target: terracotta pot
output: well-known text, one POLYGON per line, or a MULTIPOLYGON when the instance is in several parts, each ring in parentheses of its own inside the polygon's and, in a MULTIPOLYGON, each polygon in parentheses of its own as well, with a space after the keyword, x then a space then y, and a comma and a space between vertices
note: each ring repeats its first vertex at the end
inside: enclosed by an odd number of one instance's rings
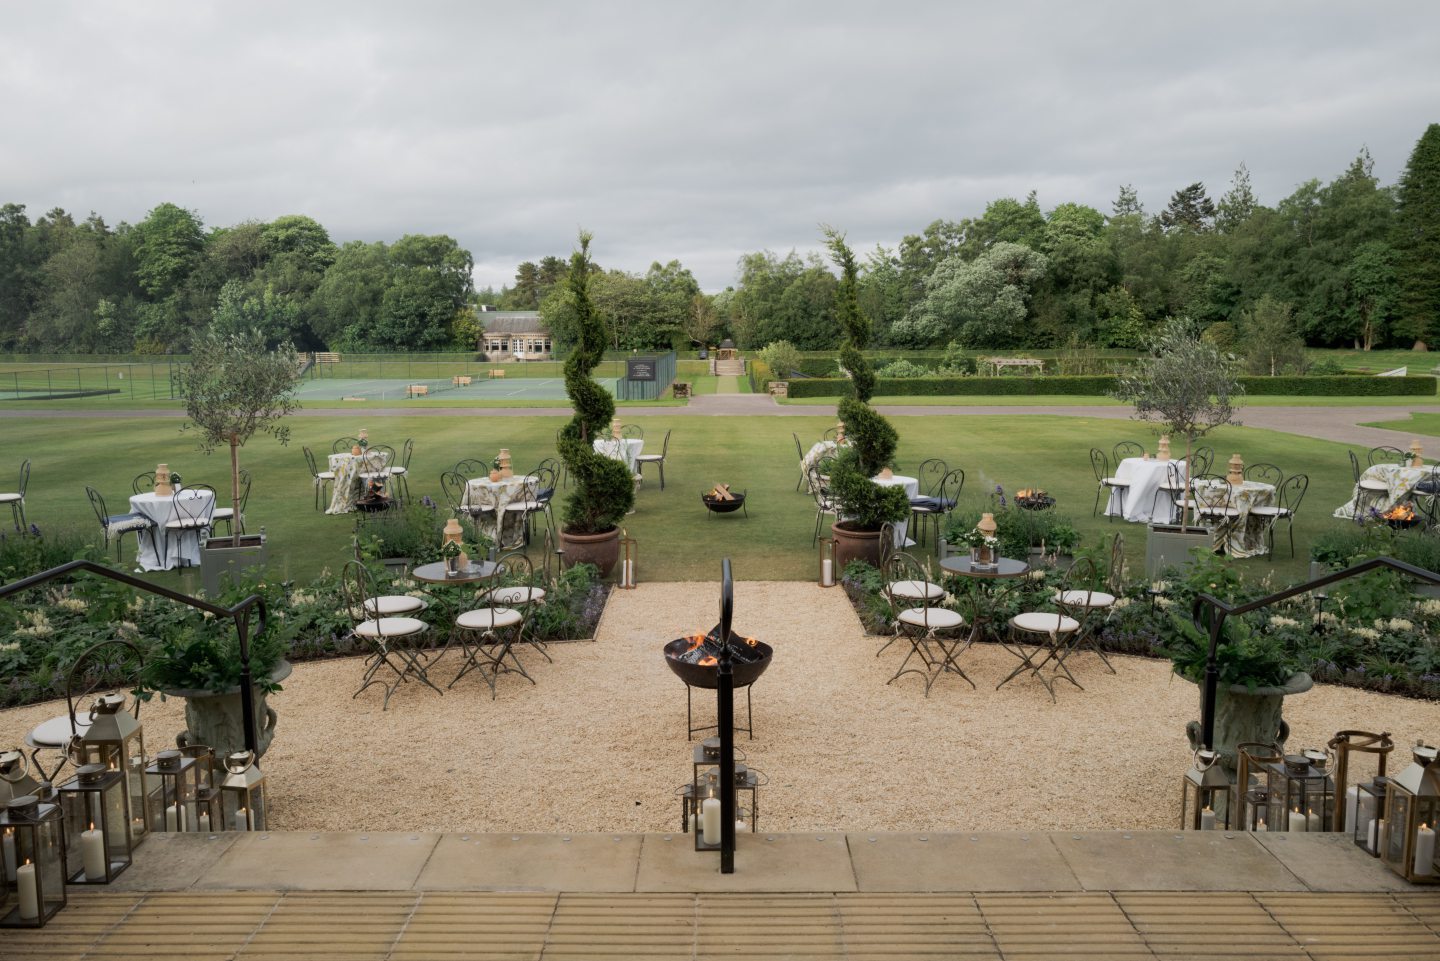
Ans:
POLYGON ((498 482, 502 477, 501 471, 497 469, 492 469, 489 473, 489 480, 492 482, 498 482))
POLYGON ((559 533, 564 555, 564 563, 567 568, 579 563, 590 563, 597 567, 601 577, 607 577, 618 561, 620 547, 619 542, 620 530, 616 528, 608 532, 597 534, 573 534, 563 530, 559 533))
POLYGON ((832 525, 832 532, 834 539, 835 566, 837 577, 842 574, 847 564, 856 560, 861 560, 879 568, 881 546, 880 531, 851 529, 848 522, 839 522, 832 525))

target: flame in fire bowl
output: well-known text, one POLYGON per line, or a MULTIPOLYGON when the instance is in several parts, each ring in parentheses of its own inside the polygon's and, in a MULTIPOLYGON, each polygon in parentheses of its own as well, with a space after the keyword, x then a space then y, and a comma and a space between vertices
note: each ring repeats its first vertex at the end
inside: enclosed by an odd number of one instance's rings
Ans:
MULTIPOLYGON (((718 681, 718 662, 714 655, 719 649, 713 630, 710 635, 694 635, 673 640, 664 645, 665 661, 676 675, 689 686, 707 689, 716 689, 718 681)), ((752 638, 744 638, 732 632, 730 638, 734 687, 739 688, 753 684, 767 669, 773 657, 773 647, 752 638)))

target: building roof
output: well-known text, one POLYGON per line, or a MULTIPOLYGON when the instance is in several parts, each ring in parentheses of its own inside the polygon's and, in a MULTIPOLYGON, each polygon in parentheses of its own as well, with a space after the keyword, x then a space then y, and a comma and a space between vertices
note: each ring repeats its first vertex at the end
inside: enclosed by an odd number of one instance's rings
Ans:
POLYGON ((523 334, 548 333, 548 328, 541 319, 538 311, 485 311, 478 314, 484 323, 485 332, 499 334, 523 334))

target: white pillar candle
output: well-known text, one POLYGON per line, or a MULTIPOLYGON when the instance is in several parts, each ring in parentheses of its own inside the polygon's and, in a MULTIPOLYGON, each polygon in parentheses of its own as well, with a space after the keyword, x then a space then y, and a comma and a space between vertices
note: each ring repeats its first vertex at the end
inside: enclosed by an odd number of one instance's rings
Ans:
POLYGON ((13 881, 16 876, 16 851, 12 828, 7 828, 0 842, 3 846, 3 860, 5 881, 13 881))
POLYGON ((145 834, 145 821, 141 818, 134 818, 131 823, 131 827, 130 831, 132 840, 140 838, 145 834))
POLYGON ((197 819, 198 825, 197 830, 201 833, 209 833, 211 829, 211 819, 208 811, 202 811, 197 819))
POLYGON ((1261 817, 1258 821, 1256 828, 1256 832, 1266 832, 1268 831, 1265 820, 1261 817))
POLYGON ((237 810, 233 817, 233 830, 242 832, 250 830, 247 810, 242 807, 237 810))
POLYGON ((1288 820, 1288 831, 1295 833, 1304 833, 1307 829, 1307 823, 1305 815, 1296 808, 1290 812, 1288 820))
POLYGON ((1426 824, 1421 824, 1416 837, 1413 873, 1418 876, 1427 876, 1432 874, 1435 856, 1436 840, 1436 832, 1426 824))
POLYGON ((1310 832, 1320 832, 1322 829, 1320 816, 1315 813, 1311 807, 1307 812, 1306 822, 1307 822, 1306 830, 1310 832))
POLYGON ((833 561, 827 558, 822 561, 822 585, 828 587, 834 585, 833 570, 833 561))
POLYGON ((697 818, 696 814, 692 813, 689 816, 689 831, 693 834, 697 829, 697 818))
POLYGON ((1357 824, 1358 804, 1358 787, 1352 786, 1347 789, 1345 812, 1346 810, 1345 829, 1353 836, 1357 824))
POLYGON ((17 869, 16 878, 19 902, 19 917, 23 920, 36 920, 40 913, 40 902, 37 881, 35 874, 35 866, 27 861, 17 869))
POLYGON ((80 834, 82 861, 85 874, 88 880, 99 880, 107 875, 108 863, 104 834, 91 823, 90 828, 80 834))
POLYGON ((1200 820, 1200 829, 1204 831, 1211 831, 1215 829, 1216 823, 1216 817, 1215 812, 1208 806, 1202 810, 1200 820))
POLYGON ((1382 818, 1377 818, 1371 824, 1371 833, 1370 831, 1372 853, 1382 854, 1382 847, 1385 842, 1385 820, 1382 818))
POLYGON ((721 803, 719 799, 711 797, 702 802, 702 818, 703 842, 707 845, 718 845, 721 840, 721 803))
POLYGON ((186 830, 186 818, 184 808, 177 804, 171 804, 166 808, 165 817, 165 831, 170 832, 182 832, 186 830))

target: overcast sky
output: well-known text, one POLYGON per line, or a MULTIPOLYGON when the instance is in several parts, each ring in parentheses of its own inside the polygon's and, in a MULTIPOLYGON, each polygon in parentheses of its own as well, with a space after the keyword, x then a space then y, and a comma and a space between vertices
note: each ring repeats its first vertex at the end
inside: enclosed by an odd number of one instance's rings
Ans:
POLYGON ((1332 179, 1366 146, 1383 183, 1393 183, 1426 125, 1440 120, 1440 4, 1427 0, 1404 3, 1004 3, 562 3, 73 3, 50 1, 0 5, 0 202, 26 203, 32 218, 53 207, 135 222, 164 200, 195 210, 209 227, 300 212, 321 221, 335 240, 393 240, 406 233, 449 233, 475 255, 477 285, 511 283, 517 262, 571 251, 578 225, 593 231, 599 263, 643 273, 652 260, 680 259, 709 291, 734 282, 736 258, 752 250, 818 249, 818 222, 842 227, 857 249, 894 244, 937 218, 979 216, 988 200, 1037 190, 1044 210, 1070 200, 1108 211, 1121 183, 1133 183, 1152 212, 1177 188, 1201 179, 1217 199, 1243 160, 1262 202, 1272 205, 1308 178, 1332 179))

